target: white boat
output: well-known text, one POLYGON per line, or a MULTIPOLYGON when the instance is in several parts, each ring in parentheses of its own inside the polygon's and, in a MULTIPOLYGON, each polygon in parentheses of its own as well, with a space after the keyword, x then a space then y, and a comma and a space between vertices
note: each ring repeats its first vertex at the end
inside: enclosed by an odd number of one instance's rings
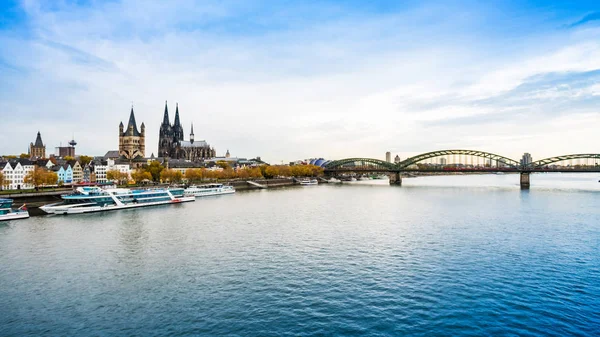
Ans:
POLYGON ((235 193, 235 188, 232 186, 220 184, 205 184, 207 185, 191 186, 184 190, 184 195, 198 197, 209 196, 235 193))
POLYGON ((299 181, 300 185, 305 186, 318 185, 318 183, 317 179, 304 179, 299 181))
POLYGON ((29 214, 24 205, 17 209, 12 209, 13 200, 11 199, 0 198, 0 221, 16 220, 19 219, 29 218, 29 214))
POLYGON ((125 188, 117 188, 103 189, 99 187, 79 187, 71 194, 62 195, 63 202, 60 203, 41 206, 40 209, 49 214, 76 214, 107 211, 161 205, 170 204, 176 204, 186 202, 195 201, 195 197, 191 196, 184 196, 184 188, 166 189, 149 189, 133 190, 125 188))
POLYGON ((326 181, 329 183, 342 183, 342 181, 336 178, 333 177, 328 180, 326 181))

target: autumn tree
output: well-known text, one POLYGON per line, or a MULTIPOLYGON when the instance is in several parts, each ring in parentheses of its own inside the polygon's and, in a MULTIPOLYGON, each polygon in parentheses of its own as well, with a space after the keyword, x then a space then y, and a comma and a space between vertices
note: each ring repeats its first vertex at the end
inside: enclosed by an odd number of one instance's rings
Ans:
POLYGON ((205 174, 206 170, 202 168, 203 169, 195 169, 193 168, 186 170, 185 177, 189 183, 197 183, 202 181, 205 176, 205 174))
POLYGON ((37 189, 37 187, 45 185, 56 185, 58 178, 57 173, 49 171, 44 167, 36 166, 32 171, 28 172, 24 179, 24 183, 34 185, 37 189))
POLYGON ((19 158, 24 159, 31 157, 28 155, 30 154, 25 153, 21 153, 19 156, 19 158))
POLYGON ((0 189, 3 189, 7 184, 8 186, 8 179, 5 178, 3 173, 1 171, 0 174, 0 189))
POLYGON ((182 181, 183 175, 180 170, 166 169, 162 171, 160 175, 163 182, 175 183, 179 183, 182 181))
POLYGON ((66 162, 67 161, 75 160, 75 158, 71 156, 66 156, 63 158, 66 162))
POLYGON ((147 171, 142 169, 138 169, 131 174, 132 178, 136 183, 140 183, 146 180, 149 181, 153 180, 152 179, 152 175, 147 171))
POLYGON ((119 184, 124 184, 128 181, 129 175, 125 172, 121 172, 117 170, 109 170, 106 172, 107 180, 111 181, 115 181, 119 184))
POLYGON ((149 164, 143 166, 143 169, 151 174, 152 177, 152 181, 157 182, 159 182, 161 178, 161 173, 164 168, 158 161, 153 161, 149 164))
POLYGON ((93 159, 93 157, 84 155, 80 155, 82 156, 79 156, 79 160, 80 164, 82 167, 90 163, 93 159))
POLYGON ((225 161, 221 160, 216 162, 216 165, 223 169, 231 168, 231 166, 225 161))

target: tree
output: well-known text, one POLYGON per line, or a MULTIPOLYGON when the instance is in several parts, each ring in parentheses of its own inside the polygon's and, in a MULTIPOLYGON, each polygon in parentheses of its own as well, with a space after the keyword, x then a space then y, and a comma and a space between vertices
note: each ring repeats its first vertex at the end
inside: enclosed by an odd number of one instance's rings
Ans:
POLYGON ((205 176, 205 169, 195 169, 191 168, 191 169, 186 170, 185 177, 189 183, 197 183, 202 181, 205 176))
POLYGON ((63 159, 66 161, 70 161, 75 159, 74 157, 70 156, 65 156, 63 159))
POLYGON ((131 174, 132 178, 136 183, 140 183, 146 180, 149 181, 153 180, 152 179, 152 175, 148 172, 142 169, 138 169, 131 174))
POLYGON ((28 172, 26 176, 24 178, 24 183, 26 184, 30 184, 37 188, 39 186, 43 184, 45 180, 45 174, 46 170, 38 166, 36 166, 33 171, 28 172))
POLYGON ((161 173, 164 168, 158 161, 153 161, 148 165, 144 165, 143 169, 150 173, 154 182, 159 182, 161 178, 161 173))
POLYGON ((106 172, 107 178, 107 180, 111 181, 115 181, 118 183, 116 184, 121 184, 121 185, 126 183, 129 177, 127 173, 118 171, 119 170, 109 170, 106 172))
POLYGON ((93 160, 93 157, 84 155, 80 155, 82 156, 79 156, 79 161, 81 166, 83 167, 88 164, 93 160))
POLYGON ((178 183, 182 181, 183 175, 179 170, 167 169, 161 171, 161 180, 164 182, 174 183, 178 183))
POLYGON ((216 162, 216 165, 222 168, 223 169, 231 168, 230 167, 230 165, 225 161, 221 160, 216 162))
POLYGON ((30 154, 23 153, 22 152, 19 156, 19 158, 24 159, 31 157, 28 155, 30 154))
POLYGON ((0 174, 0 189, 4 189, 2 188, 6 185, 8 185, 7 183, 7 179, 5 178, 3 173, 1 171, 0 174))

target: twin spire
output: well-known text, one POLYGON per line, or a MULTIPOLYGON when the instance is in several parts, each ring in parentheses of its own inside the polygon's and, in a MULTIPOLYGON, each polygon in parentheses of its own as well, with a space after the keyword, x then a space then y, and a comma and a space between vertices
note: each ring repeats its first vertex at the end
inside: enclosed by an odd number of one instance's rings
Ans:
MULTIPOLYGON (((180 118, 179 116, 178 103, 176 103, 176 107, 175 118, 174 123, 172 127, 177 128, 181 127, 180 118)), ((166 100, 165 103, 165 107, 163 120, 162 124, 165 125, 170 125, 168 110, 168 105, 166 100)), ((194 134, 193 129, 193 124, 192 122, 191 131, 191 135, 193 135, 194 134)))

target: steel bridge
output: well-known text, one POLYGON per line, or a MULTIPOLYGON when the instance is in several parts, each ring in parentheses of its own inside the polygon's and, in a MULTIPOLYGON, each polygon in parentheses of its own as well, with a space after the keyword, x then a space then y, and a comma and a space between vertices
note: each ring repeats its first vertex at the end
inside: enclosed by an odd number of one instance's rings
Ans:
POLYGON ((323 166, 327 175, 336 175, 346 173, 382 173, 391 174, 393 183, 401 185, 401 175, 412 173, 449 173, 453 172, 476 173, 493 173, 497 172, 520 173, 521 188, 528 188, 530 184, 529 173, 540 172, 562 172, 577 173, 600 172, 600 154, 574 154, 552 157, 528 163, 524 163, 507 157, 487 152, 475 150, 440 150, 417 155, 396 163, 370 158, 350 158, 332 161, 323 166))

